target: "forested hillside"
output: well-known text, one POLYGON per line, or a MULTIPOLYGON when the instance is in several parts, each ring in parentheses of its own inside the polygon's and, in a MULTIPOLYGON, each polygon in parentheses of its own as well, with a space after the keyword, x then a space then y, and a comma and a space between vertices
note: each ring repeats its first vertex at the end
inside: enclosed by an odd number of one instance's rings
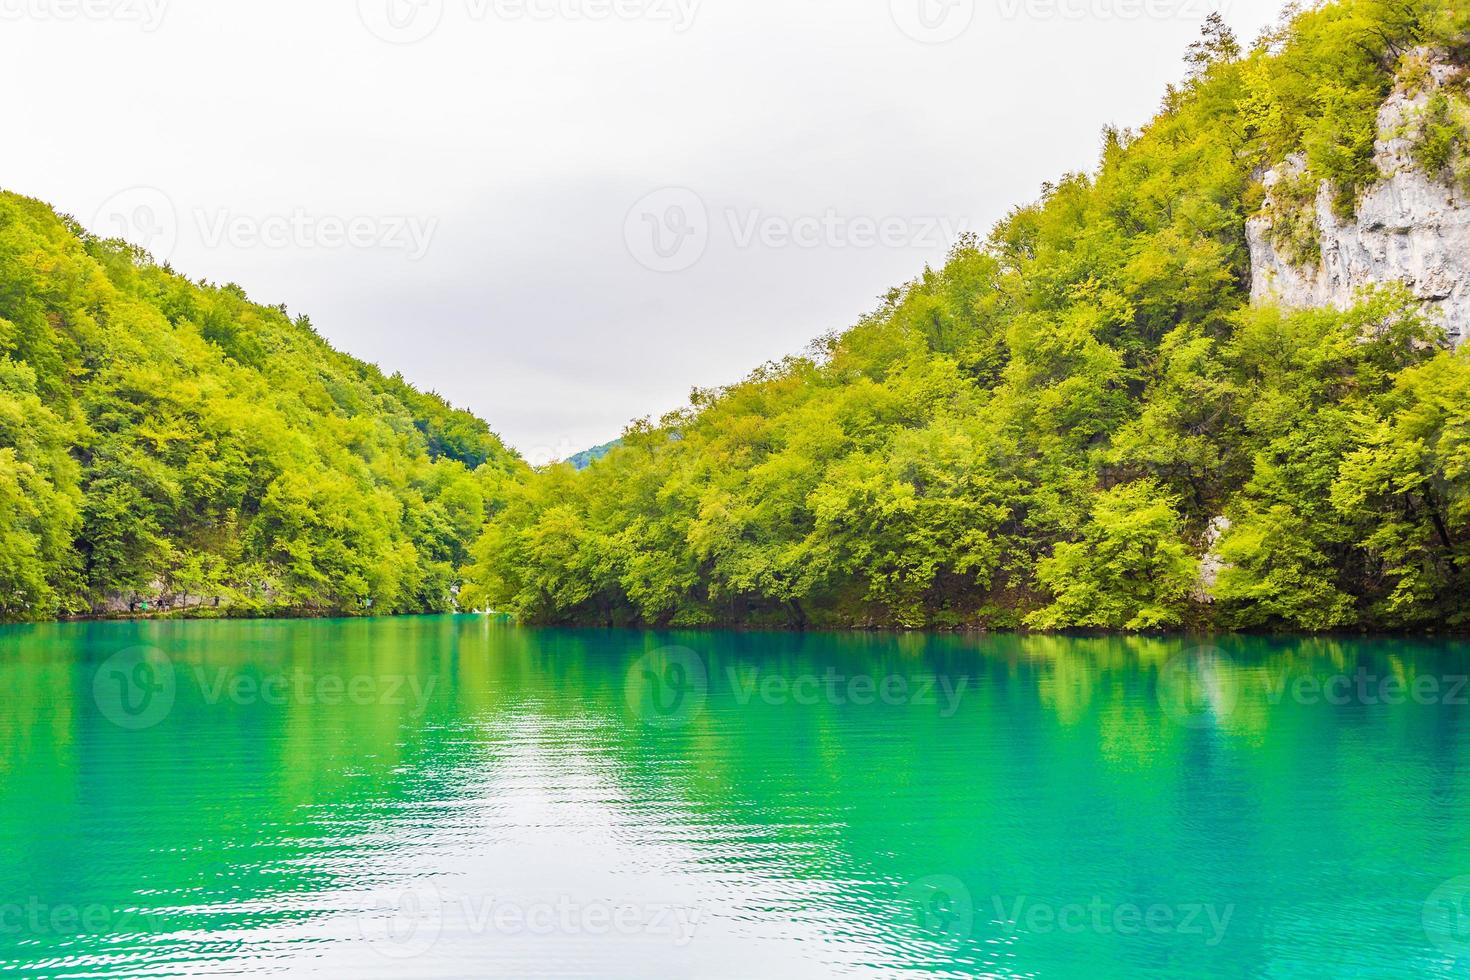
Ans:
POLYGON ((0 621, 143 607, 202 607, 234 613, 406 612, 449 609, 466 547, 478 535, 500 482, 524 466, 481 421, 329 347, 303 318, 250 302, 238 287, 190 282, 119 241, 100 241, 38 201, 0 192, 0 621))
MULTIPOLYGON (((1188 75, 1141 132, 1106 130, 1097 172, 1067 175, 1000 222, 987 239, 962 242, 945 265, 890 293, 864 321, 726 389, 696 392, 688 409, 631 428, 616 449, 581 473, 562 465, 515 483, 475 550, 472 599, 538 621, 590 623, 1096 627, 1465 627, 1470 613, 1470 363, 1402 290, 1382 289, 1348 312, 1250 306, 1246 221, 1266 200, 1260 174, 1296 153, 1305 161, 1296 187, 1277 188, 1273 232, 1305 260, 1314 247, 1308 204, 1324 180, 1336 211, 1349 216, 1374 172, 1375 113, 1393 90, 1425 85, 1425 51, 1463 66, 1470 55, 1470 6, 1443 0, 1345 0, 1295 14, 1247 50, 1215 19, 1188 54, 1188 75)), ((1460 73, 1411 126, 1417 160, 1440 180, 1466 181, 1466 83, 1460 73)))

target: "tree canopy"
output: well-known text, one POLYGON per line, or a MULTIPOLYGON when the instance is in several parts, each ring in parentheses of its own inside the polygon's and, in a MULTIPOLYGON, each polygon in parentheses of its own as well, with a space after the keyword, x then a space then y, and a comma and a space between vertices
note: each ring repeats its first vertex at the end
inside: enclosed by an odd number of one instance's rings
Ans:
POLYGON ((330 347, 303 318, 250 302, 237 286, 191 282, 121 241, 98 239, 36 200, 0 192, 0 621, 86 613, 101 605, 161 597, 219 597, 229 612, 361 613, 449 609, 461 566, 506 478, 525 467, 480 420, 330 347))
MULTIPOLYGON (((1246 219, 1268 206, 1276 244, 1306 262, 1319 254, 1311 208, 1321 185, 1344 216, 1378 176, 1372 156, 1380 104, 1396 89, 1416 93, 1431 84, 1425 55, 1470 64, 1470 9, 1444 0, 1339 0, 1291 14, 1247 48, 1214 16, 1186 54, 1187 74, 1141 131, 1106 128, 1096 171, 1068 174, 911 282, 892 290, 856 325, 724 389, 694 391, 690 404, 574 461, 532 471, 478 419, 328 346, 304 318, 249 301, 238 287, 190 281, 122 242, 98 239, 37 201, 0 192, 0 619, 45 619, 153 595, 220 597, 229 612, 351 613, 433 611, 459 604, 514 612, 527 621, 601 624, 1096 628, 1465 626, 1470 608, 1470 349, 1454 350, 1403 288, 1369 291, 1352 310, 1286 310, 1250 303, 1246 219), (1263 171, 1290 158, 1296 175, 1264 193, 1263 171)), ((1433 91, 1408 133, 1415 164, 1447 183, 1470 180, 1470 92, 1464 70, 1433 91)))
MULTIPOLYGON (((1217 17, 1187 54, 1188 78, 1168 90, 1158 115, 1139 132, 1106 129, 1097 172, 1066 175, 979 239, 961 241, 944 265, 893 291, 860 323, 722 390, 695 392, 687 409, 631 426, 617 446, 582 472, 558 465, 513 482, 475 549, 466 589, 473 601, 543 622, 676 625, 725 624, 1149 628, 1200 625, 1307 628, 1463 625, 1470 616, 1470 354, 1450 350, 1403 289, 1382 288, 1348 311, 1251 307, 1245 220, 1264 206, 1263 169, 1299 153, 1305 186, 1327 185, 1346 214, 1377 175, 1372 159, 1377 110, 1396 85, 1414 86, 1427 47, 1463 65, 1470 54, 1470 9, 1441 0, 1342 0, 1293 14, 1245 50, 1217 17), (1207 553, 1222 567, 1208 587, 1198 573, 1207 553)), ((1453 112, 1434 102, 1415 145, 1447 179, 1462 165, 1464 81, 1455 82, 1453 112)), ((1273 225, 1311 251, 1310 232, 1284 212, 1273 225)))

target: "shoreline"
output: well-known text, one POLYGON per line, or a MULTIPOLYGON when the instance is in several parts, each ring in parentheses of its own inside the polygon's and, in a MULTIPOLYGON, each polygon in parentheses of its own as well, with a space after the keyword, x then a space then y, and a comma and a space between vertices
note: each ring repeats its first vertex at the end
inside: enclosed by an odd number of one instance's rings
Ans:
POLYGON ((981 635, 1071 638, 1127 638, 1162 639, 1254 637, 1259 638, 1281 638, 1445 640, 1470 640, 1470 629, 1431 631, 1370 629, 1342 629, 1323 631, 1252 629, 1231 630, 1209 628, 1137 631, 1094 629, 1047 630, 975 626, 906 627, 883 625, 843 626, 785 626, 777 624, 717 623, 694 626, 610 625, 575 623, 518 622, 512 614, 492 611, 434 611, 357 615, 338 611, 231 614, 213 610, 203 616, 192 611, 172 610, 163 613, 83 615, 0 623, 0 627, 141 622, 201 622, 364 621, 445 617, 474 617, 490 619, 527 630, 562 630, 591 633, 754 633, 830 635, 859 634, 886 635, 981 635))

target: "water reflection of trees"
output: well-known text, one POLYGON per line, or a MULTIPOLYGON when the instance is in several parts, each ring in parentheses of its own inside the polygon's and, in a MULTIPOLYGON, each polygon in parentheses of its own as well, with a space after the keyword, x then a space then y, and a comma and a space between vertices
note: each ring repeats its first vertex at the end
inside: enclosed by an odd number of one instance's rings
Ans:
MULTIPOLYGON (((1222 637, 1077 637, 1000 634, 647 633, 600 630, 522 630, 478 616, 320 623, 159 623, 26 627, 0 633, 0 836, 10 845, 0 860, 0 882, 27 895, 65 892, 75 904, 209 906, 186 924, 206 930, 314 912, 289 900, 361 883, 366 875, 410 871, 428 829, 484 802, 503 750, 540 726, 546 739, 570 739, 614 786, 607 796, 629 838, 660 832, 688 847, 685 874, 751 882, 749 916, 807 918, 859 936, 903 937, 926 956, 904 898, 905 883, 936 873, 956 876, 984 902, 993 894, 1057 895, 1137 881, 1136 856, 1181 840, 1181 827, 1228 817, 1240 826, 1239 860, 1270 862, 1297 821, 1291 792, 1261 794, 1258 788, 1309 779, 1313 766, 1342 765, 1345 751, 1393 760, 1395 778, 1433 782, 1436 800, 1464 800, 1465 714, 1413 705, 1303 705, 1279 693, 1296 677, 1367 673, 1404 679, 1464 672, 1464 645, 1390 639, 1222 637), (261 677, 273 672, 413 677, 436 685, 427 704, 209 704, 198 671, 261 677), (781 703, 733 696, 729 674, 793 677, 828 674, 944 678, 967 686, 952 717, 938 704, 781 703), (160 725, 138 733, 116 729, 91 705, 90 667, 117 649, 141 643, 166 651, 179 672, 178 704, 160 725), (627 701, 628 669, 643 655, 675 645, 702 657, 710 680, 707 701, 683 725, 645 725, 627 701), (1160 699, 1170 665, 1204 656, 1204 721, 1183 725, 1160 699), (1057 841, 1070 841, 1069 874, 1057 871, 1057 841)), ((970 942, 932 947, 932 956, 978 967, 991 964, 999 937, 982 920, 970 942)), ((1345 799, 1341 825, 1325 829, 1366 849, 1385 846, 1382 824, 1345 799)), ((1334 790, 1374 800, 1381 771, 1357 766, 1334 790)), ((1216 869, 1206 866, 1168 883, 1176 891, 1208 893, 1216 869)))

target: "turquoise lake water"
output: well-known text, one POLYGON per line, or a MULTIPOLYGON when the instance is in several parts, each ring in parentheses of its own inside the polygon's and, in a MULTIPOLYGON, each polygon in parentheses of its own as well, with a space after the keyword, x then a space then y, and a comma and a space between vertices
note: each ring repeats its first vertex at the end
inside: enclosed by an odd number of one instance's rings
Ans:
POLYGON ((466 616, 346 621, 67 624, 0 628, 0 975, 48 977, 263 975, 346 977, 1449 977, 1470 974, 1470 647, 1452 641, 551 631, 466 616))

